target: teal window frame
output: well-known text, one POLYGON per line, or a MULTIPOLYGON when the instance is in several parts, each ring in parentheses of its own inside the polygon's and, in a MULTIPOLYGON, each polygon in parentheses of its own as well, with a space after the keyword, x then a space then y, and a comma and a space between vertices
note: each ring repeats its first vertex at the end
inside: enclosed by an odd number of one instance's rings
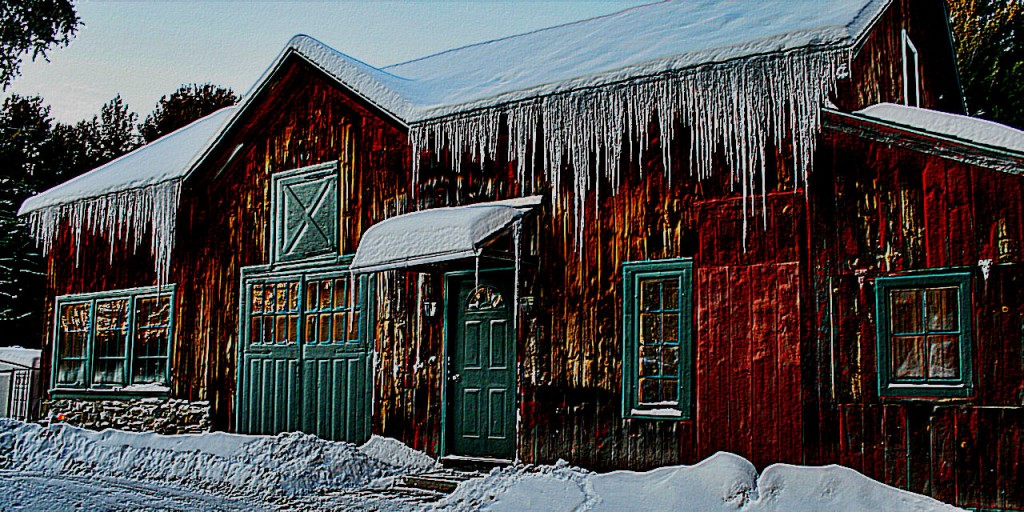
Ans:
POLYGON ((147 385, 168 386, 170 382, 170 370, 174 341, 176 284, 131 288, 91 293, 62 295, 55 298, 52 338, 54 343, 50 379, 50 392, 56 397, 84 394, 88 395, 100 393, 105 396, 111 394, 129 396, 141 395, 166 394, 168 391, 135 391, 130 388, 135 385, 147 385), (123 380, 119 383, 95 383, 94 369, 98 359, 108 360, 119 359, 110 356, 100 357, 96 350, 96 338, 97 330, 96 313, 98 303, 126 300, 128 305, 125 333, 125 346, 121 357, 124 361, 123 380), (88 320, 85 328, 79 331, 86 335, 82 356, 75 358, 61 358, 62 345, 65 341, 61 318, 62 308, 74 305, 84 305, 88 307, 88 320), (168 296, 169 311, 167 325, 137 325, 136 312, 140 299, 168 296), (137 354, 135 341, 138 329, 166 328, 166 354, 158 356, 137 354), (134 367, 139 359, 152 360, 165 358, 163 377, 157 382, 135 382, 134 367), (60 383, 57 378, 61 363, 69 359, 80 361, 83 366, 82 382, 78 384, 60 383))
MULTIPOLYGON (((629 262, 622 264, 623 290, 623 417, 630 418, 673 420, 689 420, 693 418, 693 331, 692 327, 693 305, 693 260, 688 258, 629 262), (676 279, 678 283, 677 309, 662 309, 660 304, 657 311, 649 311, 650 315, 657 313, 663 321, 666 313, 678 316, 678 338, 672 343, 662 337, 661 346, 678 346, 677 373, 669 375, 659 373, 659 378, 677 379, 677 400, 673 403, 662 402, 649 404, 640 401, 640 350, 641 346, 640 331, 641 297, 640 282, 650 279, 666 281, 676 279)), ((659 290, 663 290, 664 284, 659 284, 659 290)))
MULTIPOLYGON (((876 349, 878 392, 880 397, 905 398, 929 398, 968 397, 973 394, 973 346, 971 304, 971 273, 967 271, 945 271, 933 273, 880 277, 875 279, 876 314, 877 318, 876 349), (916 334, 926 338, 930 335, 958 336, 958 348, 959 376, 955 378, 925 377, 900 379, 895 377, 892 370, 893 332, 893 315, 891 298, 893 291, 909 291, 934 289, 957 288, 957 330, 928 330, 927 293, 922 293, 922 325, 918 333, 895 333, 907 336, 916 334)), ((923 364, 929 366, 926 359, 923 364)))
MULTIPOLYGON (((269 265, 246 267, 242 269, 242 282, 241 295, 243 299, 240 330, 242 337, 240 346, 250 347, 262 345, 307 347, 330 346, 343 349, 362 350, 367 339, 369 305, 371 281, 367 274, 353 274, 347 270, 352 255, 345 255, 326 265, 320 262, 312 262, 281 267, 269 265), (255 286, 275 285, 292 281, 296 282, 297 303, 294 309, 290 304, 283 310, 254 315, 261 316, 261 326, 266 316, 277 315, 296 316, 296 336, 294 341, 277 339, 276 330, 273 339, 269 344, 262 336, 259 343, 253 343, 253 291, 255 286), (344 290, 345 304, 337 305, 333 299, 329 307, 308 308, 309 283, 326 280, 349 279, 357 279, 356 294, 350 309, 347 303, 350 289, 344 290), (311 316, 332 315, 330 331, 334 331, 335 314, 348 314, 347 322, 351 322, 351 314, 353 310, 357 312, 356 338, 321 340, 322 325, 313 326, 317 340, 307 340, 307 323, 311 316)), ((352 332, 350 327, 344 330, 346 335, 352 332)))
MULTIPOLYGON (((339 173, 339 162, 329 162, 280 172, 272 175, 272 186, 270 244, 270 261, 276 263, 296 262, 311 259, 336 256, 340 248, 339 173), (290 193, 295 202, 300 202, 291 187, 308 183, 326 183, 328 197, 319 198, 327 202, 333 210, 333 216, 325 227, 326 232, 321 231, 326 240, 326 244, 306 251, 295 252, 286 247, 292 240, 288 240, 289 216, 286 207, 290 202, 285 199, 290 193)), ((313 228, 320 229, 319 225, 313 228)))

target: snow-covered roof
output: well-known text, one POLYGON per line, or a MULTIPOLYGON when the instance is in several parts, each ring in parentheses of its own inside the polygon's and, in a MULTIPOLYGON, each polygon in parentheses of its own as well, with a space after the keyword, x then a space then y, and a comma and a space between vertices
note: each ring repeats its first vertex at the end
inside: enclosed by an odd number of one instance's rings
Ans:
POLYGON ((23 203, 19 211, 20 215, 44 208, 133 189, 137 189, 180 178, 186 174, 202 149, 211 142, 228 120, 235 107, 226 107, 88 172, 30 198, 23 203))
POLYGON ((472 257, 479 255, 481 248, 497 234, 510 226, 528 210, 539 202, 535 196, 516 202, 502 201, 457 207, 442 207, 405 214, 382 221, 370 227, 362 237, 350 267, 353 272, 373 272, 390 269, 408 267, 472 257))
POLYGON ((1024 153, 1024 131, 991 121, 950 113, 889 103, 880 103, 855 112, 858 115, 915 130, 941 136, 976 145, 986 146, 997 149, 1024 153))
POLYGON ((41 351, 38 349, 30 349, 17 346, 11 347, 0 347, 0 369, 12 369, 9 367, 28 368, 38 368, 41 351))
MULTIPOLYGON (((33 234, 47 252, 64 220, 71 220, 76 237, 87 227, 111 232, 110 242, 127 235, 138 245, 148 230, 160 280, 167 277, 181 183, 213 153, 232 126, 274 80, 288 58, 298 55, 408 129, 412 155, 419 155, 433 144, 476 155, 481 160, 497 157, 500 119, 507 119, 507 160, 517 162, 517 174, 524 177, 528 144, 539 132, 544 142, 545 167, 554 195, 559 193, 558 162, 568 162, 581 177, 575 180, 577 198, 585 198, 598 180, 589 155, 599 155, 603 161, 618 162, 624 132, 643 140, 657 110, 665 160, 674 135, 673 119, 680 119, 695 145, 692 167, 700 178, 709 176, 716 147, 725 147, 735 181, 752 183, 763 167, 752 159, 738 156, 763 154, 773 131, 792 134, 795 173, 807 179, 820 120, 820 106, 846 69, 844 65, 892 0, 834 0, 825 5, 819 0, 693 0, 661 2, 608 15, 463 47, 380 69, 341 53, 308 36, 295 36, 235 109, 224 110, 86 174, 27 200, 18 214, 28 214, 33 234)), ((613 187, 620 183, 614 166, 602 166, 613 187)), ((420 158, 412 158, 411 182, 416 183, 420 158)), ((577 232, 582 232, 584 215, 576 214, 577 232)))
POLYGON ((409 123, 560 92, 599 86, 711 63, 808 47, 852 47, 860 40, 891 0, 837 0, 823 6, 819 0, 766 0, 755 2, 732 0, 693 0, 685 2, 669 1, 628 9, 617 13, 454 49, 422 58, 377 69, 337 51, 308 36, 295 36, 278 60, 293 52, 303 56, 345 85, 401 121, 409 123))

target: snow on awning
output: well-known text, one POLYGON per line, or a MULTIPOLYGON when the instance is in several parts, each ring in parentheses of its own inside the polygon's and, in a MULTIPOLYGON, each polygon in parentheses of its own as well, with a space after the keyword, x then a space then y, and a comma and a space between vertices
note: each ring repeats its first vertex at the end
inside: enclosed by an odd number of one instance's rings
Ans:
POLYGON ((458 207, 437 208, 405 214, 382 221, 369 228, 362 237, 350 267, 353 272, 364 273, 409 267, 478 256, 483 248, 493 237, 511 226, 527 212, 539 203, 539 196, 516 200, 492 202, 458 207))
POLYGON ((858 115, 893 124, 978 145, 1020 153, 1024 153, 1024 131, 1019 130, 996 122, 933 110, 888 103, 880 103, 855 112, 858 115))
POLYGON ((226 107, 88 172, 25 200, 18 212, 18 216, 27 216, 31 231, 45 253, 49 251, 61 225, 67 221, 77 240, 85 228, 107 234, 112 248, 115 240, 130 237, 136 247, 143 240, 146 233, 152 233, 151 248, 160 281, 165 282, 168 275, 181 183, 198 158, 226 124, 236 108, 226 107))

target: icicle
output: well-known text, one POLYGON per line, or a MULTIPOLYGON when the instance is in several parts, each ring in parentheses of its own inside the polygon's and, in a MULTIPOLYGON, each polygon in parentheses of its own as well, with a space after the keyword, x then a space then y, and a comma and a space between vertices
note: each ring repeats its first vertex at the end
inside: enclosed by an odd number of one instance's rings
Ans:
POLYGON ((474 273, 474 285, 473 292, 475 293, 478 288, 479 290, 480 265, 480 255, 479 250, 474 257, 475 268, 474 273))
POLYGON ((517 162, 517 176, 522 184, 526 177, 528 145, 536 150, 539 136, 544 142, 543 165, 555 208, 572 209, 573 229, 567 230, 580 248, 587 220, 584 214, 590 191, 597 203, 600 184, 607 180, 614 195, 622 181, 619 164, 624 144, 644 173, 642 153, 649 148, 648 126, 657 119, 664 172, 671 179, 672 168, 671 145, 677 134, 673 124, 678 120, 690 137, 690 172, 703 181, 712 176, 715 152, 722 147, 733 185, 742 195, 745 241, 748 217, 755 214, 754 196, 761 193, 762 224, 767 226, 765 175, 768 147, 780 147, 787 133, 791 138, 795 182, 806 187, 821 119, 821 107, 849 59, 848 49, 807 49, 703 65, 590 89, 562 92, 532 100, 412 123, 409 137, 414 152, 412 179, 417 184, 421 152, 450 149, 458 172, 462 153, 481 160, 494 159, 502 115, 508 128, 508 159, 517 162), (573 202, 559 201, 562 188, 567 185, 573 189, 573 202), (563 182, 563 169, 570 182, 563 182))
POLYGON ((416 375, 420 369, 424 367, 421 357, 421 351, 424 329, 424 315, 426 314, 424 300, 424 296, 425 278, 427 274, 421 273, 417 273, 417 298, 416 302, 419 306, 416 315, 417 324, 415 334, 416 338, 415 351, 415 360, 413 366, 413 374, 416 375))
POLYGON ((148 232, 150 235, 150 252, 153 258, 158 284, 167 284, 169 277, 171 254, 174 246, 175 226, 181 191, 181 182, 176 179, 152 185, 57 205, 49 206, 30 212, 27 217, 31 232, 45 256, 52 249, 61 225, 66 222, 69 226, 74 240, 77 266, 83 232, 88 230, 106 237, 109 241, 110 260, 113 264, 116 243, 121 242, 124 248, 136 252, 148 232))
POLYGON ((514 257, 515 264, 514 275, 513 313, 513 328, 518 329, 519 300, 520 290, 521 256, 521 239, 522 223, 521 219, 515 222, 513 227, 514 257))

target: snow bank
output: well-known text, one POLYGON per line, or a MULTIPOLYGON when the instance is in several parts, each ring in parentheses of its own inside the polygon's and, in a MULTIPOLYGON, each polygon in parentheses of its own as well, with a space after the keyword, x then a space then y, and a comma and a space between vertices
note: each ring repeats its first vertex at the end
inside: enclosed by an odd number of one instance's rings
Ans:
POLYGON ((620 471, 596 475, 591 478, 591 485, 596 503, 594 510, 674 510, 684 505, 694 510, 736 510, 756 496, 757 474, 755 467, 748 460, 730 453, 720 452, 693 466, 671 466, 644 472, 620 471))
POLYGON ((389 466, 425 471, 437 468, 437 463, 433 458, 422 452, 410 448, 398 440, 374 435, 358 449, 372 459, 389 466))
POLYGON ((751 462, 734 454, 720 452, 695 465, 665 467, 645 472, 620 471, 598 474, 570 466, 562 460, 554 466, 503 468, 494 470, 484 478, 465 482, 450 496, 439 503, 438 508, 449 510, 481 509, 495 511, 529 510, 539 512, 572 511, 613 512, 630 511, 731 511, 758 512, 762 511, 813 512, 833 510, 846 512, 890 510, 911 511, 947 511, 960 510, 927 497, 894 488, 875 481, 851 469, 838 466, 807 467, 778 464, 768 467, 759 478, 751 462))
POLYGON ((278 496, 299 496, 328 490, 365 486, 375 479, 402 473, 415 473, 432 467, 432 461, 394 440, 373 439, 361 448, 350 443, 326 441, 308 434, 288 433, 272 436, 249 436, 221 433, 181 435, 165 435, 108 430, 97 432, 61 424, 46 427, 9 420, 0 420, 0 468, 47 474, 78 475, 173 483, 228 495, 267 498, 278 496))
POLYGON ((775 464, 766 468, 758 481, 761 497, 744 510, 803 512, 816 512, 825 510, 860 511, 873 512, 887 510, 897 510, 905 512, 945 511, 962 510, 930 498, 882 484, 852 469, 835 465, 819 467, 810 467, 781 464, 775 464))

